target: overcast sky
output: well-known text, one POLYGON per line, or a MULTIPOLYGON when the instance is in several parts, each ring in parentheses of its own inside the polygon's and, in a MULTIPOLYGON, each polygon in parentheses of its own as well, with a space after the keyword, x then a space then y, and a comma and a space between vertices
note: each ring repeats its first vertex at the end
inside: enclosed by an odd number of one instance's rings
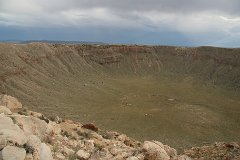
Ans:
POLYGON ((226 47, 240 47, 240 0, 0 0, 0 40, 72 40, 117 43, 132 43, 149 44, 172 45, 197 46, 202 45, 210 45, 226 47))

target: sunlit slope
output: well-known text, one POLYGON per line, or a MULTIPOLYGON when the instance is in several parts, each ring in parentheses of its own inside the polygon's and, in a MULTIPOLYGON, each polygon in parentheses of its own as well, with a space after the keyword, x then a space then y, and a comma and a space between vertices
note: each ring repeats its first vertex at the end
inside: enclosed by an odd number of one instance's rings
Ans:
POLYGON ((30 109, 42 112, 48 115, 57 115, 86 122, 94 122, 103 128, 117 130, 128 134, 140 140, 147 139, 156 139, 178 148, 217 141, 230 141, 239 139, 240 125, 240 49, 228 49, 208 47, 188 48, 160 46, 139 46, 105 45, 101 46, 95 45, 54 45, 39 43, 34 43, 25 45, 0 44, 0 91, 18 98, 30 109))

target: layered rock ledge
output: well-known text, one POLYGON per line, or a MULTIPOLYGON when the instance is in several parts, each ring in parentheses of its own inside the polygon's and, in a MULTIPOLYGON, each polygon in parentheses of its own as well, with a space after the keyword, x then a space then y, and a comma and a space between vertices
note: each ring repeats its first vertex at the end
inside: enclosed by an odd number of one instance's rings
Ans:
POLYGON ((180 156, 175 149, 156 141, 146 141, 142 143, 130 138, 123 134, 112 131, 106 131, 98 129, 94 124, 83 124, 69 120, 64 120, 58 117, 45 117, 43 114, 27 110, 16 98, 6 95, 0 95, 0 160, 63 160, 67 159, 72 160, 76 159, 83 160, 126 160, 180 160, 203 159, 240 159, 240 150, 239 143, 215 143, 214 145, 194 148, 186 150, 180 156))

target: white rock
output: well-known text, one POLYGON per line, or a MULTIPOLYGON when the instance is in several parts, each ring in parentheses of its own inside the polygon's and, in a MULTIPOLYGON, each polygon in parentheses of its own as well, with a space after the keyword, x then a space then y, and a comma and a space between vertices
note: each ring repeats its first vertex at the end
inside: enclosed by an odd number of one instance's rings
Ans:
POLYGON ((8 108, 4 106, 0 106, 0 113, 4 113, 6 115, 11 115, 13 113, 9 110, 11 109, 8 109, 8 108))
POLYGON ((177 151, 173 148, 169 147, 168 145, 164 145, 164 149, 167 153, 171 159, 177 159, 177 151))
POLYGON ((77 147, 78 143, 78 141, 74 140, 69 140, 68 145, 69 145, 74 148, 77 147))
POLYGON ((61 153, 57 152, 55 155, 58 159, 63 160, 65 160, 66 159, 64 155, 61 153))
POLYGON ((80 148, 84 148, 85 146, 84 141, 82 140, 80 140, 78 141, 78 145, 80 148))
POLYGON ((178 157, 177 160, 191 160, 191 158, 185 155, 182 155, 178 157))
POLYGON ((103 138, 103 137, 95 132, 92 132, 91 135, 91 137, 97 139, 98 140, 102 140, 103 138))
POLYGON ((38 160, 53 160, 53 159, 50 147, 45 144, 46 143, 41 143, 40 152, 40 159, 38 160))
POLYGON ((36 150, 40 148, 41 144, 41 143, 40 139, 36 136, 34 135, 30 135, 26 144, 27 146, 32 148, 36 150))
POLYGON ((112 160, 125 160, 126 158, 121 155, 118 155, 114 157, 113 156, 112 160))
POLYGON ((63 139, 64 141, 68 141, 68 137, 64 136, 63 139))
POLYGON ((47 132, 46 130, 47 134, 60 134, 61 132, 61 130, 60 125, 55 122, 50 121, 47 125, 47 132))
POLYGON ((113 159, 113 155, 105 148, 102 149, 95 152, 91 155, 90 160, 94 160, 98 159, 105 160, 112 160, 113 159))
POLYGON ((25 149, 16 147, 14 146, 7 146, 2 150, 2 154, 3 160, 24 160, 26 156, 26 152, 25 149))
POLYGON ((123 152, 124 150, 121 148, 117 147, 113 147, 109 149, 110 153, 115 156, 123 152))
POLYGON ((85 143, 85 149, 91 152, 94 150, 94 140, 86 140, 85 143))
POLYGON ((62 119, 57 116, 54 118, 54 121, 59 124, 60 123, 62 122, 62 119))
POLYGON ((40 155, 40 151, 41 143, 40 139, 36 136, 34 135, 30 135, 28 140, 26 144, 26 146, 32 149, 33 151, 33 155, 34 159, 39 159, 40 155))
POLYGON ((39 137, 41 139, 39 140, 44 140, 45 136, 46 138, 47 130, 47 126, 48 126, 46 122, 35 117, 31 116, 16 116, 15 119, 18 125, 21 126, 22 126, 22 128, 25 134, 30 135, 35 135, 39 137))
POLYGON ((31 111, 31 113, 30 111, 31 116, 38 118, 42 118, 43 116, 43 114, 36 112, 31 111))
POLYGON ((147 141, 145 141, 143 145, 143 151, 145 151, 145 159, 158 160, 170 160, 170 158, 167 153, 164 149, 164 147, 159 141, 159 143, 147 141))
POLYGON ((129 157, 125 160, 139 160, 137 157, 133 156, 129 157))
POLYGON ((128 147, 124 145, 120 146, 111 147, 110 150, 109 148, 110 153, 115 156, 118 155, 125 158, 125 157, 129 157, 133 155, 133 154, 136 150, 130 147, 128 147))
POLYGON ((144 160, 144 156, 141 152, 141 154, 139 154, 136 156, 138 159, 139 160, 144 160))
POLYGON ((0 135, 4 135, 7 140, 7 141, 11 142, 15 144, 16 143, 20 145, 22 145, 26 143, 27 142, 27 138, 24 133, 19 127, 18 125, 14 124, 11 118, 7 117, 3 114, 0 114, 0 135))
POLYGON ((123 134, 121 135, 119 135, 116 139, 123 142, 127 139, 129 138, 125 135, 123 134))
POLYGON ((4 113, 0 114, 0 129, 3 128, 7 128, 8 126, 12 126, 13 124, 13 123, 12 119, 8 117, 4 114, 2 114, 4 113))
POLYGON ((0 96, 0 105, 5 106, 11 110, 12 111, 16 111, 14 110, 20 109, 22 108, 22 104, 15 98, 7 95, 2 95, 4 96, 0 96))
POLYGON ((0 150, 2 150, 7 144, 7 140, 5 136, 6 135, 0 135, 0 150))
MULTIPOLYGON (((26 156, 24 160, 34 160, 33 155, 29 153, 27 154, 26 155, 26 156)), ((36 160, 36 159, 35 158, 35 160, 36 160)))
POLYGON ((76 153, 77 157, 77 158, 85 160, 89 158, 90 156, 91 155, 87 152, 83 150, 80 150, 76 153))
POLYGON ((65 146, 64 145, 62 152, 63 154, 67 156, 71 155, 75 153, 74 150, 70 149, 65 146))

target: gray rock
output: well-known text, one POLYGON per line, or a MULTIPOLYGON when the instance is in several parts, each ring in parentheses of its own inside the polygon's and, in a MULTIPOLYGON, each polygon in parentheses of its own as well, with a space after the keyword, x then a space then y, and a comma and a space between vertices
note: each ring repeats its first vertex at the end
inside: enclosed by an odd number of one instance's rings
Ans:
POLYGON ((2 150, 2 154, 3 160, 24 160, 26 156, 26 152, 25 149, 16 147, 14 146, 7 146, 2 150))
POLYGON ((13 113, 9 110, 11 109, 8 109, 8 108, 4 106, 0 106, 0 113, 4 113, 6 115, 11 115, 13 113))
POLYGON ((4 96, 0 96, 0 105, 5 106, 11 110, 12 111, 17 111, 15 110, 20 109, 22 108, 22 104, 15 98, 7 95, 2 95, 4 96))

